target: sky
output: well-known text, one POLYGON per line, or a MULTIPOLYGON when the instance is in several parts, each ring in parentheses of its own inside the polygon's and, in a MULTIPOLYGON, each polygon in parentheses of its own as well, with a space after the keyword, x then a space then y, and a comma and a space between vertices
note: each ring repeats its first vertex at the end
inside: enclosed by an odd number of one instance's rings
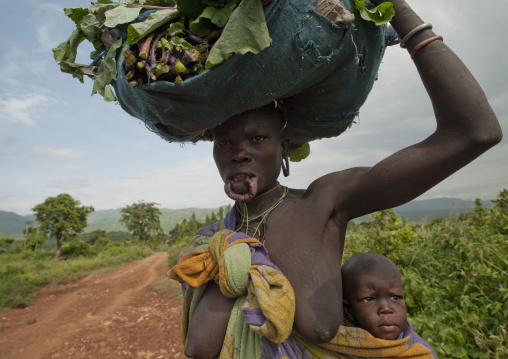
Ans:
MULTIPOLYGON (((100 210, 121 208, 141 200, 158 203, 163 208, 214 208, 231 202, 223 192, 223 185, 213 161, 211 143, 183 144, 166 142, 145 128, 143 123, 124 112, 118 104, 105 102, 99 95, 91 96, 93 82, 86 78, 84 85, 70 75, 62 73, 53 58, 52 49, 69 37, 76 25, 63 14, 64 7, 88 7, 91 1, 73 0, 24 0, 14 1, 0 0, 3 5, 0 14, 0 64, 0 210, 14 212, 21 215, 31 214, 33 207, 51 196, 68 193, 83 204, 100 210)), ((445 197, 494 199, 501 190, 508 187, 508 44, 506 37, 505 0, 407 0, 424 21, 432 23, 435 31, 461 58, 482 86, 502 126, 505 136, 501 143, 417 199, 445 197)), ((291 176, 280 180, 282 184, 294 188, 305 188, 320 175, 357 166, 370 166, 396 151, 424 139, 434 131, 435 123, 432 108, 407 51, 395 45, 387 50, 379 71, 379 78, 361 110, 356 124, 336 138, 311 142, 311 154, 305 161, 290 164, 291 176)), ((79 50, 77 62, 87 63, 91 47, 84 43, 79 50)))

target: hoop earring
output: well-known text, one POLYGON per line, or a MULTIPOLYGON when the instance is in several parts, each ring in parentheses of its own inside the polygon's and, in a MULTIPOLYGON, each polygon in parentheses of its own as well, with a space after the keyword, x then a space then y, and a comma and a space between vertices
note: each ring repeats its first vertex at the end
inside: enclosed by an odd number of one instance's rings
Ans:
POLYGON ((283 162, 281 166, 282 168, 283 175, 286 177, 288 177, 290 173, 289 164, 289 160, 287 155, 286 154, 283 158, 283 162))

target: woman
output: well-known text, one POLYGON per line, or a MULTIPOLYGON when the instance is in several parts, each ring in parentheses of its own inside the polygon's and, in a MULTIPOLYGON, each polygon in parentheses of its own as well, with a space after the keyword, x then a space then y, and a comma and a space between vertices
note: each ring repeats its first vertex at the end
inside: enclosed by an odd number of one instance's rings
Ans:
MULTIPOLYGON (((347 224, 354 218, 383 209, 396 207, 417 197, 470 162, 500 141, 502 137, 500 126, 482 90, 461 61, 432 30, 431 26, 418 17, 404 0, 392 0, 396 13, 391 23, 402 39, 402 45, 408 50, 431 100, 436 118, 436 130, 425 140, 397 152, 370 168, 358 167, 332 173, 316 179, 306 190, 288 189, 278 183, 279 171, 289 172, 287 165, 289 142, 283 131, 285 125, 278 110, 272 105, 235 116, 214 129, 214 158, 225 185, 226 194, 236 202, 234 230, 259 239, 265 246, 271 262, 286 276, 294 291, 295 304, 293 336, 306 343, 320 344, 329 342, 336 334, 343 322, 341 277, 340 268, 347 224)), ((185 352, 188 357, 213 358, 218 356, 223 345, 230 315, 235 301, 224 296, 215 282, 210 281, 194 311, 188 329, 185 352)), ((376 5, 384 1, 372 0, 376 5)))

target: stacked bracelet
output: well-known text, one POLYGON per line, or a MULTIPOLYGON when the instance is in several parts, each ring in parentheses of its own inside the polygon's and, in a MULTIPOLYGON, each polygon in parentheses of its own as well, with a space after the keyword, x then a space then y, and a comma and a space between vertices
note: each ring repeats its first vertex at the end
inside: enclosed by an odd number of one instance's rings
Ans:
POLYGON ((420 42, 412 51, 411 54, 411 58, 412 60, 414 56, 417 51, 421 49, 421 48, 434 41, 437 40, 443 41, 443 37, 441 36, 434 36, 420 42))
POLYGON ((432 24, 428 23, 424 23, 422 24, 417 26, 406 35, 401 42, 400 45, 401 48, 405 48, 405 45, 407 41, 417 33, 427 29, 432 29, 432 24))

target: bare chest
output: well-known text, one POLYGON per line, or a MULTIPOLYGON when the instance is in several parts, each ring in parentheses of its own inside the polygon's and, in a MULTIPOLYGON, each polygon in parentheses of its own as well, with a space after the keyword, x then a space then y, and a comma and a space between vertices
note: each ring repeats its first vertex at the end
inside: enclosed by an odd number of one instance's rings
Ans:
POLYGON ((269 218, 266 224, 265 243, 271 261, 280 268, 282 272, 289 280, 295 293, 296 304, 295 323, 295 329, 302 334, 308 331, 317 332, 331 330, 343 322, 342 311, 342 286, 340 272, 343 245, 345 236, 345 226, 328 212, 314 205, 304 206, 300 204, 293 206, 289 205, 282 207, 269 218))

